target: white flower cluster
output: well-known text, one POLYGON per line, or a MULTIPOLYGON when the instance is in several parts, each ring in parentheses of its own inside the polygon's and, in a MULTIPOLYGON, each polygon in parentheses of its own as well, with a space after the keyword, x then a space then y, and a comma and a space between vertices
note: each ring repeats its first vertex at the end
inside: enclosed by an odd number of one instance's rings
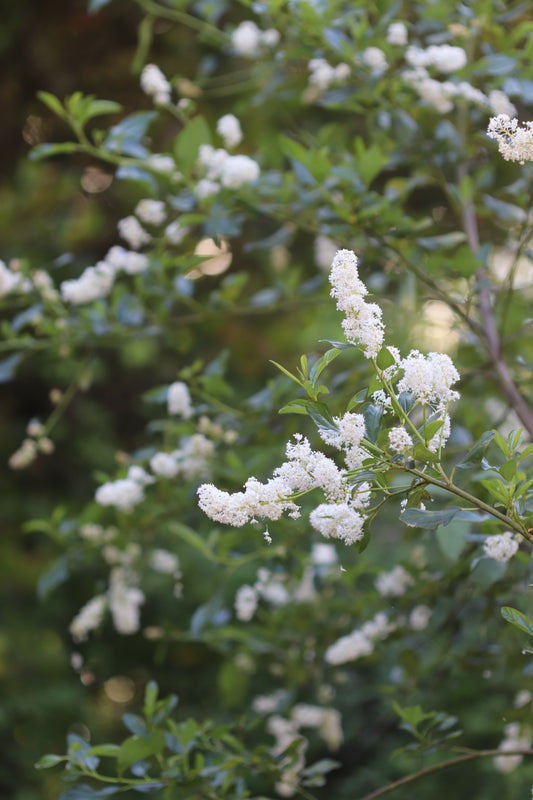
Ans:
POLYGON ((379 639, 383 639, 397 627, 390 622, 385 612, 378 612, 373 619, 364 624, 362 628, 354 630, 351 634, 342 637, 326 650, 325 659, 330 665, 338 665, 353 661, 372 653, 374 649, 374 642, 379 639))
POLYGON ((388 66, 385 54, 379 47, 372 46, 365 49, 362 54, 362 59, 364 64, 372 69, 372 73, 377 76, 381 75, 386 70, 388 66))
POLYGON ((309 61, 308 68, 310 73, 309 84, 322 92, 328 89, 332 83, 338 83, 346 80, 349 76, 351 71, 347 63, 341 63, 334 67, 329 64, 324 58, 314 58, 309 61))
POLYGON ((499 151, 505 160, 517 161, 523 164, 527 161, 533 160, 533 121, 527 121, 520 127, 517 118, 512 118, 506 113, 501 113, 491 119, 487 131, 488 137, 497 141, 499 151))
POLYGON ((505 113, 516 114, 516 109, 504 92, 497 90, 493 90, 487 95, 466 81, 455 83, 451 81, 441 81, 431 78, 425 67, 419 66, 414 69, 404 71, 401 76, 414 87, 421 98, 434 107, 442 114, 447 113, 453 109, 455 100, 460 98, 486 109, 496 114, 505 113))
MULTIPOLYGON (((504 728, 504 738, 500 744, 498 749, 505 753, 506 751, 523 750, 528 750, 531 746, 531 731, 528 729, 521 732, 519 721, 507 724, 504 728)), ((523 755, 516 755, 508 756, 502 755, 494 757, 494 766, 501 772, 507 773, 513 771, 523 760, 523 755)))
POLYGON ((424 67, 422 68, 432 67, 442 73, 451 73, 459 70, 465 66, 467 62, 467 56, 464 49, 446 44, 432 45, 425 49, 412 45, 406 50, 405 57, 408 64, 415 68, 424 67))
POLYGON ((168 411, 169 415, 179 415, 185 420, 190 418, 193 413, 193 408, 189 391, 187 385, 181 381, 177 381, 168 386, 168 393, 167 397, 168 411))
POLYGON ((130 513, 134 507, 145 499, 144 490, 144 486, 149 483, 153 483, 155 479, 147 474, 141 467, 132 467, 128 472, 127 477, 103 484, 95 491, 95 499, 98 504, 104 506, 110 505, 126 513, 130 513))
POLYGON ((320 488, 329 502, 321 505, 311 513, 310 522, 323 536, 342 539, 348 545, 362 537, 363 518, 355 509, 360 508, 368 502, 368 486, 362 487, 352 500, 351 487, 344 481, 344 473, 338 469, 334 462, 323 454, 312 450, 307 439, 297 434, 295 444, 288 443, 286 449, 287 461, 275 470, 271 479, 265 485, 252 476, 246 483, 243 491, 231 494, 218 489, 213 484, 203 484, 198 490, 200 508, 214 521, 238 527, 258 518, 279 519, 286 509, 293 518, 300 516, 300 508, 294 501, 294 494, 320 488))
POLYGON ((497 561, 504 563, 508 561, 515 555, 519 548, 519 543, 516 538, 509 530, 502 534, 489 536, 485 540, 483 544, 484 554, 497 561))
POLYGON ((149 243, 152 237, 141 225, 137 218, 132 215, 130 215, 119 221, 117 225, 118 231, 122 239, 124 239, 133 250, 137 250, 144 245, 149 243))
POLYGON ((440 411, 444 411, 448 403, 459 398, 459 393, 450 388, 461 378, 450 357, 446 354, 432 352, 425 356, 417 350, 413 350, 400 363, 400 367, 405 373, 396 386, 399 392, 412 392, 415 398, 425 405, 428 404, 435 407, 440 411))
POLYGON ((404 594, 409 586, 414 584, 412 576, 401 565, 397 565, 389 572, 383 572, 379 574, 375 581, 375 586, 380 595, 384 597, 398 597, 404 594))
POLYGON ((242 132, 239 120, 232 114, 226 114, 218 120, 216 128, 217 132, 223 139, 225 147, 230 149, 239 145, 242 140, 242 132))
POLYGON ((235 28, 231 35, 231 41, 234 51, 239 55, 245 57, 254 58, 261 54, 265 48, 272 48, 276 46, 280 39, 280 35, 278 31, 274 29, 270 29, 262 32, 253 21, 244 21, 235 28))
POLYGON ((149 265, 148 258, 144 255, 126 250, 119 246, 113 246, 102 260, 95 266, 87 267, 79 278, 61 282, 60 289, 62 300, 78 305, 108 296, 118 274, 122 271, 128 274, 136 274, 146 271, 149 265))
POLYGON ((171 88, 170 84, 160 69, 155 64, 148 64, 143 69, 141 74, 140 83, 142 90, 153 99, 154 105, 163 105, 171 102, 171 88))
POLYGON ((111 571, 110 583, 108 592, 109 606, 112 615, 114 626, 119 633, 126 635, 132 634, 138 631, 140 626, 140 606, 144 603, 145 597, 143 593, 138 587, 129 585, 132 579, 123 568, 117 567, 111 571))
POLYGON ((360 343, 364 348, 364 353, 367 358, 375 358, 382 346, 384 334, 381 308, 375 304, 366 303, 364 299, 368 292, 367 288, 359 278, 357 266, 358 260, 354 252, 350 250, 343 249, 338 251, 333 260, 329 279, 332 287, 331 296, 336 299, 337 308, 346 314, 342 324, 347 340, 355 344, 360 343))
POLYGON ((94 597, 85 604, 71 622, 69 628, 72 637, 75 642, 81 642, 86 641, 89 632, 99 627, 108 606, 108 599, 106 595, 99 595, 94 597))
POLYGON ((328 444, 332 446, 345 451, 345 460, 346 464, 349 469, 356 469, 360 467, 366 454, 361 448, 361 444, 366 433, 364 418, 362 414, 356 414, 348 412, 340 418, 335 416, 334 421, 337 427, 337 431, 322 429, 320 431, 321 438, 328 444))
POLYGON ((31 291, 33 287, 31 282, 22 273, 12 269, 0 260, 0 298, 13 292, 20 292, 27 293, 31 291))
POLYGON ((134 212, 139 219, 143 222, 155 226, 161 226, 166 219, 166 211, 165 204, 163 201, 148 198, 139 200, 134 212))
POLYGON ((404 428, 398 426, 389 430, 388 435, 388 439, 389 447, 395 452, 400 453, 413 448, 413 441, 411 437, 404 428))
POLYGON ((310 513, 310 522, 313 527, 326 538, 333 538, 342 540, 346 545, 350 545, 362 539, 364 534, 363 528, 364 518, 350 503, 322 504, 310 513))
POLYGON ((400 46, 406 46, 408 39, 408 33, 407 28, 403 22, 393 22, 387 27, 386 39, 389 44, 400 46))
POLYGON ((200 146, 199 153, 199 162, 206 170, 206 178, 198 184, 195 190, 198 196, 206 196, 219 190, 221 186, 225 188, 236 189, 246 184, 252 183, 258 179, 260 174, 260 169, 256 161, 246 155, 231 155, 224 149, 215 149, 210 145, 205 144, 200 146))

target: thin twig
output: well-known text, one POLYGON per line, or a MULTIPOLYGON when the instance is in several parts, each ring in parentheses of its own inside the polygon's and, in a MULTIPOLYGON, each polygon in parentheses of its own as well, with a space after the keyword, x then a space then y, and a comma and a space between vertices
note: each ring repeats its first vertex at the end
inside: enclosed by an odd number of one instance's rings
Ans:
POLYGON ((493 750, 477 751, 467 753, 444 762, 424 769, 393 782, 363 797, 359 800, 373 800, 428 775, 460 764, 474 759, 488 757, 495 757, 511 755, 533 755, 533 749, 522 750, 504 751, 497 749, 493 750))

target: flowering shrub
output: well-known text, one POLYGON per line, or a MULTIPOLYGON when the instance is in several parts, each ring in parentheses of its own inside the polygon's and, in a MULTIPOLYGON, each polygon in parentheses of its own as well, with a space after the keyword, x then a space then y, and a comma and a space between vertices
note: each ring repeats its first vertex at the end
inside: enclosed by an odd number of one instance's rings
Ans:
MULTIPOLYGON (((378 797, 417 780, 434 796, 470 797, 474 782, 488 799, 521 792, 532 784, 531 666, 517 634, 533 636, 528 588, 533 525, 533 400, 528 380, 533 353, 528 331, 531 295, 529 124, 516 119, 533 99, 528 23, 519 4, 422 5, 404 10, 387 1, 380 10, 347 2, 173 3, 136 0, 127 10, 139 19, 138 108, 76 92, 65 99, 41 91, 44 108, 68 128, 72 140, 35 143, 32 159, 83 158, 108 177, 114 215, 109 242, 46 267, 23 254, 0 265, 0 299, 4 313, 2 380, 15 386, 32 370, 46 394, 10 435, 19 436, 5 460, 21 487, 62 457, 67 467, 46 513, 23 515, 25 532, 52 540, 56 558, 38 580, 41 599, 61 604, 60 633, 67 639, 71 666, 88 696, 88 720, 106 744, 94 743, 86 726, 69 733, 67 753, 42 756, 40 768, 64 765, 65 800, 81 800, 132 791, 163 797, 378 797), (174 43, 188 41, 193 55, 159 64, 153 38, 174 43), (450 775, 443 790, 439 771, 463 764, 450 775)), ((110 0, 91 0, 90 12, 109 13, 110 0)))

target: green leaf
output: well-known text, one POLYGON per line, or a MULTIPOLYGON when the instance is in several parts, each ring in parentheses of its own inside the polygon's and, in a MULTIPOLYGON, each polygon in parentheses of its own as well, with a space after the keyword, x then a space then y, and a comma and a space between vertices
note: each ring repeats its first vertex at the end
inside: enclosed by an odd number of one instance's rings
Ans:
POLYGON ((512 480, 515 476, 517 472, 517 463, 514 459, 510 459, 505 462, 499 467, 499 472, 502 477, 508 482, 512 480))
POLYGON ((445 529, 442 527, 437 530, 436 537, 441 551, 451 562, 456 562, 467 543, 465 537, 472 527, 469 523, 456 520, 452 520, 445 529))
POLYGON ((423 248, 430 251, 440 251, 454 248, 459 244, 466 240, 466 235, 462 232, 457 231, 441 235, 430 237, 421 237, 417 239, 418 244, 423 248))
POLYGON ((76 152, 80 149, 77 143, 71 142, 67 142, 63 143, 45 143, 35 146, 30 152, 28 157, 32 160, 39 160, 58 155, 76 152))
POLYGON ((339 431, 337 424, 333 420, 327 407, 322 403, 315 403, 314 406, 309 405, 309 415, 315 423, 318 429, 338 435, 339 431))
POLYGON ((272 360, 270 360, 270 364, 271 363, 275 366, 283 373, 294 381, 300 386, 303 386, 302 382, 299 379, 299 378, 294 375, 281 365, 276 362, 272 360))
POLYGON ((483 195, 483 203, 489 210, 493 211, 498 218, 503 221, 523 224, 527 218, 527 213, 520 207, 497 199, 488 195, 483 195))
POLYGON ((438 463, 439 459, 438 454, 434 453, 428 449, 425 445, 418 441, 414 446, 413 450, 413 454, 415 459, 426 462, 434 463, 438 463))
POLYGON ((212 142, 210 129, 208 124, 203 116, 197 116, 189 122, 176 138, 174 148, 175 157, 179 168, 184 172, 189 171, 197 161, 199 149, 202 144, 211 144, 212 142))
POLYGON ((379 351, 376 361, 378 367, 383 370, 395 364, 395 360, 394 357, 386 345, 379 351))
POLYGON ((101 800, 122 790, 120 786, 109 786, 99 789, 93 789, 89 786, 85 784, 80 784, 80 785, 70 788, 59 796, 58 800, 101 800))
POLYGON ((68 120, 68 115, 60 100, 54 95, 45 91, 39 91, 37 94, 38 99, 42 101, 47 107, 57 115, 66 121, 68 120))
POLYGON ((154 681, 149 681, 145 689, 144 703, 143 712, 147 718, 151 718, 153 714, 155 709, 155 705, 157 701, 158 693, 158 684, 154 681))
POLYGON ((7 383, 12 380, 19 365, 23 359, 24 355, 19 352, 12 355, 0 361, 0 384, 7 383))
POLYGON ((340 350, 336 348, 332 348, 325 353, 313 366, 310 372, 310 378, 314 383, 325 368, 340 354, 340 350))
POLYGON ((491 430, 483 433, 479 439, 456 466, 456 468, 466 469, 471 467, 480 462, 488 446, 495 436, 495 431, 491 430))
POLYGON ((501 608, 502 617, 507 621, 530 636, 533 636, 533 621, 524 614, 513 607, 505 606, 501 608))
POLYGON ((55 766, 58 764, 68 760, 68 756, 62 756, 54 754, 47 754, 43 756, 36 762, 35 767, 37 769, 47 769, 55 766))
POLYGON ((37 585, 37 596, 41 599, 46 598, 50 592, 67 580, 69 576, 68 563, 67 557, 63 556, 53 563, 51 567, 39 577, 37 585))
POLYGON ((308 415, 308 405, 309 401, 305 399, 300 400, 292 401, 279 409, 279 414, 292 414, 290 413, 308 415))
POLYGON ((339 350, 344 350, 356 348, 356 345, 352 343, 326 339, 322 339, 318 342, 331 344, 333 347, 339 350))
POLYGON ((427 424, 424 428, 423 433, 424 439, 428 441, 433 438, 433 437, 442 426, 444 424, 444 420, 440 419, 439 420, 435 420, 427 424))
POLYGON ((366 436, 371 442, 376 442, 380 431, 380 423, 383 412, 383 408, 381 405, 371 404, 362 412, 365 420, 366 436))
POLYGON ((426 529, 435 529, 440 526, 447 526, 461 508, 452 506, 442 510, 435 511, 412 508, 407 508, 400 516, 400 520, 406 524, 426 529))
POLYGON ((398 397, 398 402, 403 411, 407 414, 409 414, 415 404, 416 400, 412 392, 408 391, 406 392, 402 392, 398 397))
POLYGON ((125 740, 119 748, 117 769, 121 773, 135 762, 145 758, 162 753, 165 747, 165 736, 163 731, 156 729, 152 733, 149 739, 139 736, 132 736, 125 740))

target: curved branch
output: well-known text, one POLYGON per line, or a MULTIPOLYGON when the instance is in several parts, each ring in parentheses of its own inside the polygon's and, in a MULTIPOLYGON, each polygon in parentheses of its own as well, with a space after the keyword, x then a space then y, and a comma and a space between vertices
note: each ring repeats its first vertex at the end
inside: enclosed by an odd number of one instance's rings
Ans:
POLYGON ((359 799, 362 800, 373 800, 428 775, 450 767, 456 766, 462 763, 479 758, 504 756, 511 755, 533 755, 533 749, 506 751, 498 749, 469 752, 444 762, 424 769, 393 782, 359 799))

